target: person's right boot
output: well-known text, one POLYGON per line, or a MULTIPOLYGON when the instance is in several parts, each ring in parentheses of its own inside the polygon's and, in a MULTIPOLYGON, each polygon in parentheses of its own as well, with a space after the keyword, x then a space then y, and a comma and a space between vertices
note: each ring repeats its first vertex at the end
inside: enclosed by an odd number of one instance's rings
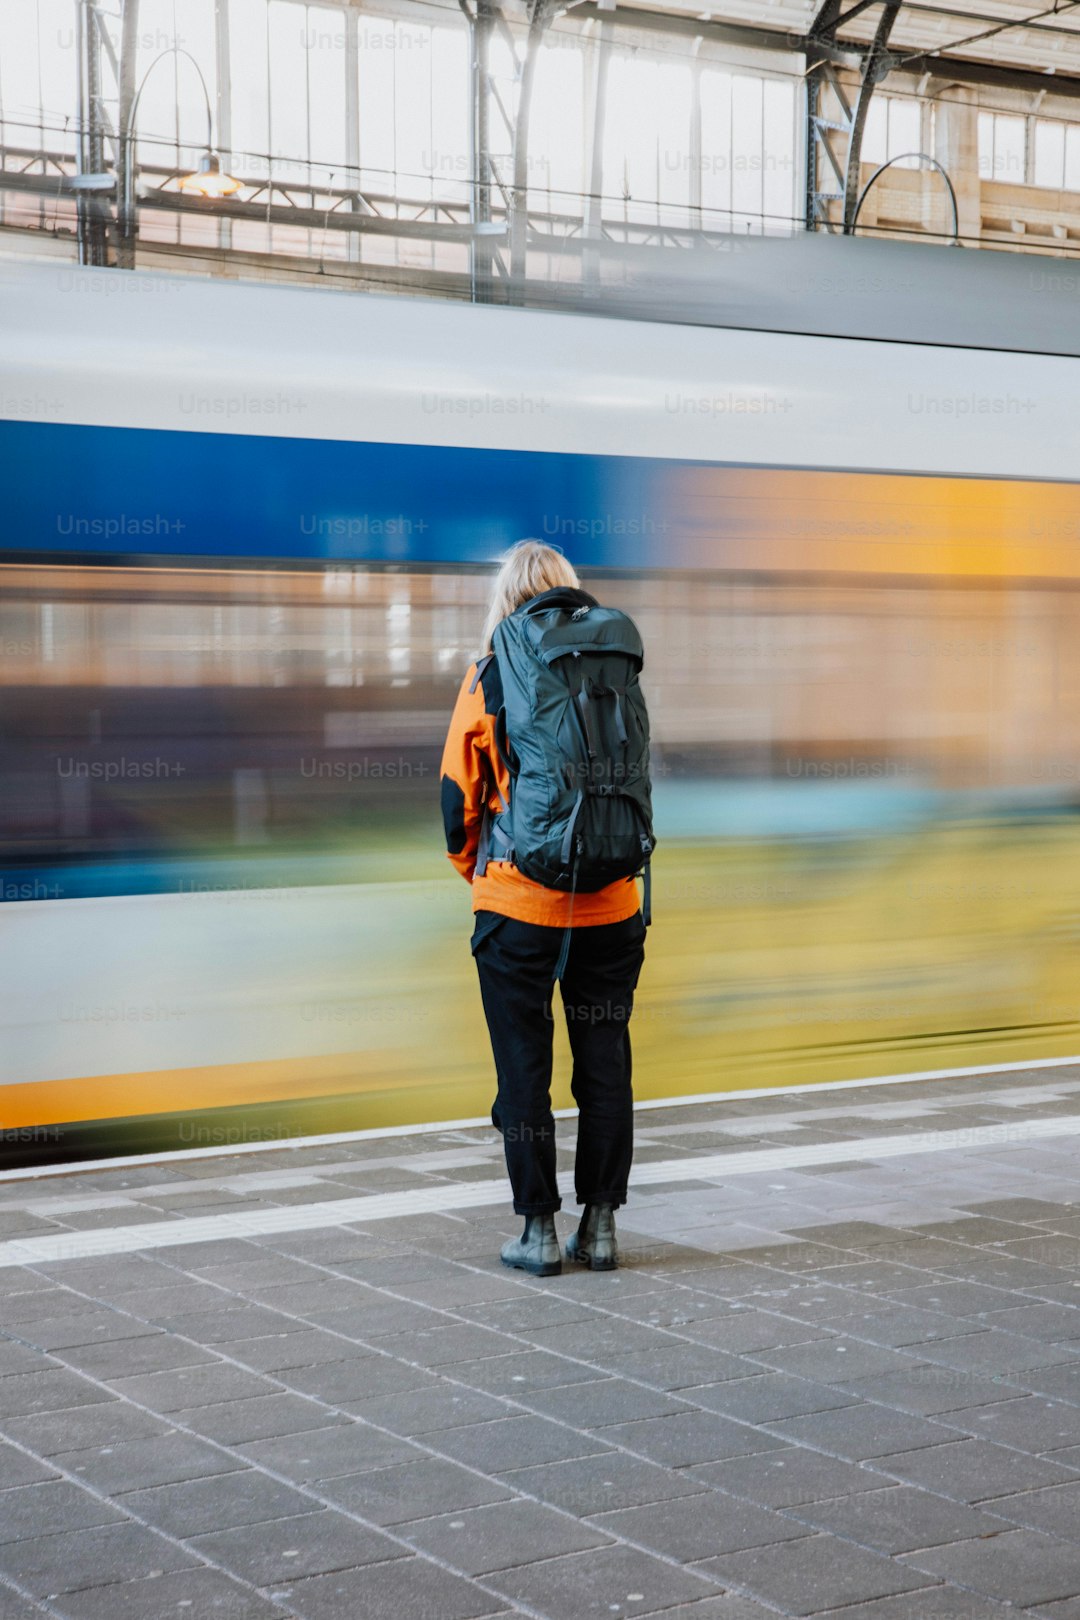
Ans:
POLYGON ((526 1216, 522 1237, 508 1241, 502 1248, 500 1257, 503 1264, 539 1277, 559 1275, 562 1269, 561 1253, 553 1214, 526 1216))
POLYGON ((618 1248, 615 1229, 614 1210, 612 1204, 601 1203, 586 1205, 578 1230, 569 1237, 566 1244, 566 1257, 595 1270, 617 1269, 618 1264, 618 1248))

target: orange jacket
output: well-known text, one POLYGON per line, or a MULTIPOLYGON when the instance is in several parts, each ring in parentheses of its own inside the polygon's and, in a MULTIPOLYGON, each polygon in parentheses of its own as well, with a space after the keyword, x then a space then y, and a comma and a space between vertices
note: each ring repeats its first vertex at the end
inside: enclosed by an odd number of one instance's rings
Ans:
POLYGON ((495 742, 495 719, 502 705, 502 688, 496 660, 489 661, 474 689, 475 663, 470 666, 458 694, 441 762, 441 797, 448 858, 473 887, 473 911, 489 911, 523 921, 560 928, 615 923, 632 917, 641 908, 635 879, 622 879, 595 892, 574 894, 571 914, 571 893, 548 888, 523 875, 512 863, 490 859, 483 876, 474 876, 484 805, 495 814, 502 808, 498 794, 509 800, 510 778, 495 742))

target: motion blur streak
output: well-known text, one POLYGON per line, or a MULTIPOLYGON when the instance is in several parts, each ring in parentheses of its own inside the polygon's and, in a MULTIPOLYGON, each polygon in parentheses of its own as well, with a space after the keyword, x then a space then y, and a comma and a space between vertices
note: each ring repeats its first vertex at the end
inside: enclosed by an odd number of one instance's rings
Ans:
MULTIPOLYGON (((0 508, 0 950, 0 1156, 8 1165, 484 1116, 494 1084, 468 944, 470 895, 443 857, 436 767, 453 696, 476 647, 493 559, 526 534, 562 544, 591 591, 630 612, 642 628, 655 749, 654 923, 635 1018, 635 1085, 643 1100, 1080 1053, 1080 500, 1072 419, 1078 359, 1062 355, 733 330, 171 279, 168 323, 131 274, 1 268, 0 345, 10 382, 0 426, 6 497, 0 508), (87 331, 84 279, 109 290, 87 331)), ((956 298, 968 284, 962 255, 949 273, 956 298)))
MULTIPOLYGON (((4 691, 3 896, 3 907, 6 1160, 159 1143, 199 1146, 328 1129, 484 1114, 491 1091, 467 948, 467 893, 441 859, 434 774, 446 717, 481 616, 487 578, 477 570, 388 572, 353 566, 320 572, 14 566, 5 569, 0 633, 12 682, 4 691), (115 1121, 79 1133, 73 1120, 115 1121)), ((1080 1051, 1076 801, 1080 759, 1080 598, 1065 581, 925 575, 829 578, 778 570, 689 576, 593 574, 585 584, 633 613, 647 639, 659 821, 656 922, 635 1021, 642 1098, 1080 1051)), ((742 518, 777 510, 776 487, 742 518)))

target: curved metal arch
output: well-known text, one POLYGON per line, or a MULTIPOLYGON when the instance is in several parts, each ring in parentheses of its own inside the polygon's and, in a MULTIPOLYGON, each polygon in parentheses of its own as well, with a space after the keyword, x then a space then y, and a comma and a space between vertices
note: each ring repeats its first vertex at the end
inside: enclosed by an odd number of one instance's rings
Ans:
POLYGON ((940 173, 945 183, 949 196, 953 220, 953 245, 959 246, 959 234, 958 205, 954 187, 947 171, 940 161, 928 153, 920 151, 898 154, 880 165, 871 176, 859 195, 853 211, 849 234, 854 234, 859 214, 868 193, 882 173, 895 164, 907 158, 917 158, 928 163, 940 173))

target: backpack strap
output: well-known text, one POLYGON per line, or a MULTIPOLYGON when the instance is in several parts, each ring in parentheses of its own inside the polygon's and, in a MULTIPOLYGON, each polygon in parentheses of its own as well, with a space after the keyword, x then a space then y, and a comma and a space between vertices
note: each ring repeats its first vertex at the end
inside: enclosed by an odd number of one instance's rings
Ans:
POLYGON ((475 673, 469 687, 470 696, 474 693, 478 684, 487 668, 493 660, 495 655, 490 653, 481 658, 477 663, 475 673))

